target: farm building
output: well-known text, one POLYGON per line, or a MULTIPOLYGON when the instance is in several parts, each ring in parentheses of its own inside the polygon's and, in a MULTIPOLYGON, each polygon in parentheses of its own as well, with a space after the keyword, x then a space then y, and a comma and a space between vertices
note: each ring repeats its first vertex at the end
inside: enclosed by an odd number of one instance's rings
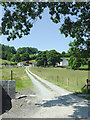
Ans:
POLYGON ((19 67, 23 67, 24 66, 23 62, 20 62, 16 65, 19 67))
POLYGON ((68 66, 68 60, 64 59, 62 59, 61 63, 60 61, 60 66, 68 66))
POLYGON ((61 62, 56 64, 56 67, 63 67, 68 66, 68 60, 64 59, 63 58, 61 62))
POLYGON ((29 62, 29 66, 32 67, 36 67, 36 63, 34 62, 29 62))

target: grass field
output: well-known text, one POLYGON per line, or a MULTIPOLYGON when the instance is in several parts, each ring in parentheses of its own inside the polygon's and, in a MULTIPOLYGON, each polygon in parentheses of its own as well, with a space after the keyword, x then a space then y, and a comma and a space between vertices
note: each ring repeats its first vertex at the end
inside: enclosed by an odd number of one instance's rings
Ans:
POLYGON ((74 70, 76 71, 72 70, 63 68, 43 68, 39 67, 37 68, 30 68, 30 70, 38 75, 43 78, 53 83, 66 89, 73 92, 82 92, 81 89, 85 84, 86 82, 87 77, 88 79, 88 71, 80 70, 74 70))
MULTIPOLYGON (((8 62, 6 63, 11 63, 11 61, 5 60, 0 59, 0 64, 3 63, 8 62)), ((12 63, 14 63, 13 61, 12 63)))
POLYGON ((26 73, 24 69, 24 67, 17 68, 9 67, 5 67, 2 69, 0 69, 0 72, 2 72, 2 79, 0 80, 10 80, 11 79, 10 74, 11 76, 11 69, 13 72, 13 80, 15 80, 16 84, 16 91, 29 90, 31 90, 33 88, 33 84, 30 79, 26 73))

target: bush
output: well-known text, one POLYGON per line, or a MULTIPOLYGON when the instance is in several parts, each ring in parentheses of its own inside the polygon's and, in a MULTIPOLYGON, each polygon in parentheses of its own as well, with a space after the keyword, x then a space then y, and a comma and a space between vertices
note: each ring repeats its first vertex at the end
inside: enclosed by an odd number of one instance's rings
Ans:
POLYGON ((35 60, 37 57, 37 55, 30 55, 30 60, 35 60))
POLYGON ((15 64, 11 62, 10 64, 11 66, 15 64))
POLYGON ((9 65, 9 63, 5 62, 3 63, 1 64, 6 66, 7 65, 9 65))
POLYGON ((23 62, 24 66, 29 66, 29 63, 24 63, 23 62))

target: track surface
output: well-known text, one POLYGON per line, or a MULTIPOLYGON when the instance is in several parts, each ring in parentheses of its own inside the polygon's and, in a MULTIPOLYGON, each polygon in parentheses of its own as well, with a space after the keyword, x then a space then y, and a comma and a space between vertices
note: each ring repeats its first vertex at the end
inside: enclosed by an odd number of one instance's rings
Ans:
POLYGON ((41 78, 33 73, 29 70, 29 67, 27 67, 26 70, 27 73, 34 84, 35 86, 35 90, 37 91, 35 91, 37 95, 40 100, 40 103, 35 104, 41 109, 38 112, 33 115, 32 116, 32 117, 41 118, 87 118, 88 116, 88 101, 79 97, 78 97, 74 95, 72 94, 74 93, 69 92, 64 89, 57 86, 41 78), (45 84, 42 84, 43 83, 45 84))
POLYGON ((16 94, 16 99, 14 100, 12 100, 12 108, 8 111, 6 112, 1 116, 0 117, 7 118, 88 118, 88 101, 79 97, 76 96, 72 93, 51 83, 41 78, 33 73, 29 70, 29 66, 28 68, 27 66, 25 70, 28 75, 32 81, 34 85, 34 93, 32 93, 29 91, 21 91, 16 94))

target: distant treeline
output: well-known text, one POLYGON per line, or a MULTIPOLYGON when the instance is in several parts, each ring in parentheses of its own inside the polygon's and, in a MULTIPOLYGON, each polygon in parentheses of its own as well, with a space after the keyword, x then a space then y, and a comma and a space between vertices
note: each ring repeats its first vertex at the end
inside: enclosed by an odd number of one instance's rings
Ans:
POLYGON ((0 49, 1 47, 2 51, 0 51, 0 57, 5 60, 8 60, 13 62, 17 62, 29 60, 36 59, 37 54, 36 56, 37 53, 38 55, 38 49, 37 48, 27 47, 18 48, 17 51, 12 45, 12 47, 1 44, 0 45, 0 49))
POLYGON ((88 65, 88 59, 84 58, 85 57, 80 57, 81 53, 79 52, 76 53, 78 54, 74 53, 73 54, 73 50, 69 50, 67 53, 64 51, 61 53, 57 52, 56 50, 52 50, 48 51, 49 50, 43 51, 38 51, 38 49, 37 48, 27 47, 18 48, 17 51, 12 45, 12 47, 1 44, 0 43, 0 48, 2 48, 2 51, 0 51, 0 55, 2 59, 7 60, 13 62, 19 62, 23 61, 36 60, 37 64, 37 66, 41 66, 43 67, 50 66, 54 66, 58 63, 61 63, 59 62, 63 60, 61 59, 66 57, 67 61, 68 59, 69 65, 69 67, 70 65, 72 69, 77 69, 82 66, 87 65, 88 65), (74 56, 76 55, 80 56, 78 57, 74 56))

